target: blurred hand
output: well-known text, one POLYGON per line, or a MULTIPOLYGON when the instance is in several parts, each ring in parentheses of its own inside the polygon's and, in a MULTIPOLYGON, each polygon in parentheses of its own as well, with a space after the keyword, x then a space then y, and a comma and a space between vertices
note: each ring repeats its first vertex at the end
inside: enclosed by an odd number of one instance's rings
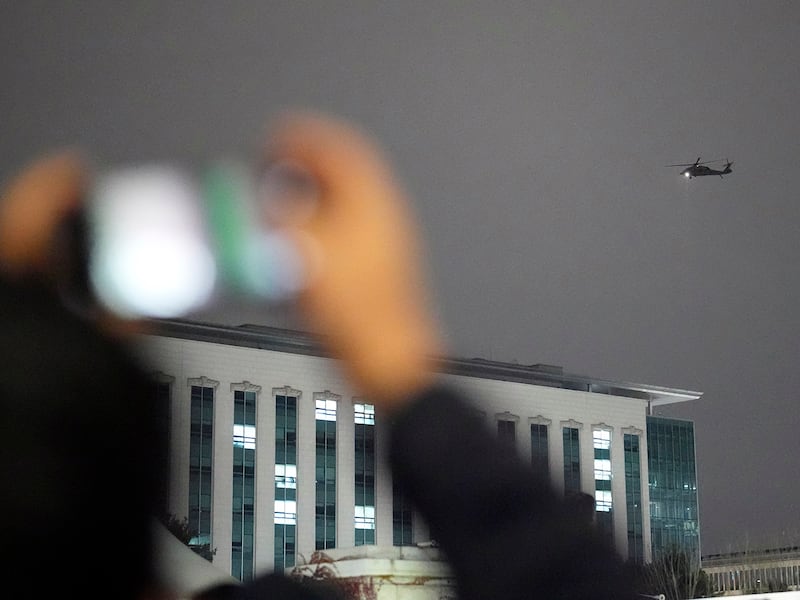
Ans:
POLYGON ((53 281, 59 266, 53 252, 58 227, 68 215, 79 208, 86 187, 86 171, 81 161, 75 153, 65 152, 36 161, 17 176, 3 192, 0 202, 0 271, 14 278, 33 277, 53 281))
POLYGON ((309 172, 318 187, 316 204, 311 211, 306 203, 284 206, 279 225, 297 244, 308 270, 308 282, 300 298, 301 311, 313 329, 323 334, 323 341, 336 358, 342 359, 346 373, 359 393, 385 408, 395 408, 411 395, 429 384, 433 376, 432 361, 441 351, 437 328, 428 310, 419 262, 418 245, 412 220, 407 212, 407 203, 387 164, 371 141, 347 124, 317 115, 289 115, 278 123, 269 141, 268 156, 269 161, 296 165, 309 172))
MULTIPOLYGON (((299 301, 302 313, 336 358, 341 359, 346 372, 357 391, 375 403, 390 409, 430 383, 433 376, 432 361, 442 352, 438 331, 428 309, 421 273, 415 229, 405 199, 386 162, 371 141, 347 124, 317 115, 294 114, 279 121, 268 143, 269 161, 297 165, 312 175, 319 192, 312 209, 304 202, 284 204, 278 225, 294 240, 308 269, 308 281, 299 301)), ((13 278, 38 278, 56 286, 65 261, 54 252, 58 227, 69 214, 79 209, 87 184, 87 171, 74 153, 63 153, 37 161, 11 182, 0 200, 0 271, 13 278)), ((126 322, 99 312, 97 322, 103 328, 121 335, 140 331, 141 323, 126 322)))
MULTIPOLYGON (((59 230, 69 216, 80 210, 88 185, 88 171, 79 155, 73 152, 63 152, 36 160, 11 182, 0 197, 0 272, 12 280, 37 280, 55 291, 72 278, 71 270, 79 267, 72 261, 78 257, 58 255, 63 249, 58 240, 59 230)), ((145 328, 143 322, 120 318, 96 306, 86 309, 84 316, 91 316, 95 325, 107 334, 123 338, 142 332, 145 328)))

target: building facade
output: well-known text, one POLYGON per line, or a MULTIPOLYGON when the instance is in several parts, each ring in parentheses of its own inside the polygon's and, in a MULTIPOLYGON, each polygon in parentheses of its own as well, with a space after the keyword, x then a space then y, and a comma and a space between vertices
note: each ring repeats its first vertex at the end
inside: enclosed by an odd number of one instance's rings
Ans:
MULTIPOLYGON (((255 326, 227 327, 175 321, 157 323, 159 333, 142 337, 141 353, 152 373, 170 431, 170 485, 167 511, 187 518, 196 535, 193 544, 209 544, 217 566, 244 581, 259 572, 308 564, 317 552, 365 545, 406 546, 428 542, 431 537, 386 468, 388 421, 367 399, 355 395, 336 367, 309 336, 296 332, 255 326)), ((608 381, 564 374, 560 368, 518 365, 481 360, 445 359, 440 362, 441 378, 476 401, 475 408, 510 449, 549 474, 553 486, 567 494, 582 494, 594 508, 594 521, 614 542, 622 557, 648 562, 669 524, 662 523, 660 507, 667 505, 661 471, 692 470, 690 492, 696 496, 692 429, 679 428, 682 449, 691 437, 692 456, 662 450, 653 463, 648 449, 654 439, 665 447, 673 429, 661 429, 664 420, 647 417, 653 406, 697 399, 697 392, 608 381)), ((664 509, 678 523, 684 512, 664 509)))

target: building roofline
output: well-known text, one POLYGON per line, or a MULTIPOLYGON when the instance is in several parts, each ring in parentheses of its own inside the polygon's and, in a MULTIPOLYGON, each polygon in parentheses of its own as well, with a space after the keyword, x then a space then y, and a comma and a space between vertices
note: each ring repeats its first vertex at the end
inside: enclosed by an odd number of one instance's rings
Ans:
POLYGON ((800 546, 793 545, 773 548, 757 549, 752 549, 704 555, 701 560, 704 568, 708 565, 709 567, 724 566, 735 564, 741 564, 745 562, 754 563, 782 560, 795 560, 800 558, 800 546))
MULTIPOLYGON (((562 368, 548 365, 524 365, 474 358, 442 357, 437 362, 440 372, 457 375, 523 383, 641 399, 653 406, 696 400, 702 397, 702 392, 628 382, 616 381, 565 373, 562 368)), ((151 334, 160 336, 314 356, 329 357, 318 341, 317 337, 308 332, 251 324, 232 326, 181 320, 151 320, 151 334)))
POLYGON ((694 400, 702 398, 702 392, 622 381, 617 381, 563 372, 562 368, 545 365, 523 365, 480 359, 446 358, 441 361, 444 371, 455 374, 518 382, 627 397, 637 398, 648 401, 651 406, 656 406, 694 400))

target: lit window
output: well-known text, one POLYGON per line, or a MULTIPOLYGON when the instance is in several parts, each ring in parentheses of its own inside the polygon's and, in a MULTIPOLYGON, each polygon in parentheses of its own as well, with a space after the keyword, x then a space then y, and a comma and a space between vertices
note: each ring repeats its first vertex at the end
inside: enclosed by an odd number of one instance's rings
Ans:
POLYGON ((255 426, 249 425, 239 425, 235 424, 233 428, 233 443, 234 447, 254 450, 255 446, 256 430, 255 426))
POLYGON ((611 431, 607 429, 594 429, 592 433, 594 456, 595 505, 597 526, 601 532, 608 536, 612 536, 612 512, 613 511, 611 485, 612 476, 611 465, 611 431))
POLYGON ((362 529, 375 530, 375 510, 374 506, 355 506, 355 529, 362 529))
POLYGON ((594 459, 594 465, 595 479, 602 480, 611 480, 611 461, 608 459, 594 459))
POLYGON ((315 415, 315 419, 318 420, 335 421, 336 419, 337 404, 336 400, 328 399, 316 399, 315 415))
POLYGON ((282 500, 275 500, 274 506, 275 524, 294 525, 297 523, 297 512, 296 501, 282 500))
POLYGON ((296 485, 297 469, 296 465, 276 464, 275 467, 275 484, 277 488, 296 489, 296 485))
POLYGON ((595 495, 596 510, 600 512, 610 512, 612 509, 612 499, 610 491, 596 490, 595 495))
POLYGON ((611 449, 611 431, 607 430, 594 430, 593 435, 594 448, 598 449, 611 449))
POLYGON ((361 403, 356 403, 354 406, 354 420, 355 424, 374 425, 375 421, 374 405, 361 403))

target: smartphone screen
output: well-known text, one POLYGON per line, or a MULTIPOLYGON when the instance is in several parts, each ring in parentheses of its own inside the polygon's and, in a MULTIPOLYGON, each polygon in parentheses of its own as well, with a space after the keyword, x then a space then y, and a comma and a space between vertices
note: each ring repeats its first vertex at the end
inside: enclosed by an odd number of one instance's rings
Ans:
POLYGON ((199 189, 194 180, 179 169, 162 166, 124 168, 110 172, 97 179, 87 209, 90 242, 89 253, 89 277, 96 296, 110 310, 127 317, 170 317, 184 314, 203 305, 210 299, 216 285, 217 269, 211 242, 206 230, 199 189))
POLYGON ((259 185, 248 170, 233 162, 220 162, 198 175, 176 168, 160 165, 117 169, 97 178, 87 209, 89 236, 89 278, 96 298, 111 311, 124 316, 166 318, 181 316, 206 306, 220 289, 273 301, 282 301, 293 296, 302 286, 302 266, 291 242, 282 234, 269 228, 262 214, 272 201, 265 189, 280 189, 281 185, 259 185))

